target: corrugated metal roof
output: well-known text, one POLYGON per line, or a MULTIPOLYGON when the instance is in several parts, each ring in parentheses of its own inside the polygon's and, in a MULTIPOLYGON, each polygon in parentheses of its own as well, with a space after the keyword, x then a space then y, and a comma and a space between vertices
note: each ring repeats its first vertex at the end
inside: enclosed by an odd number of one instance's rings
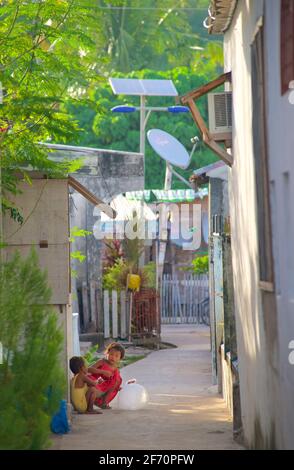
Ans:
POLYGON ((206 26, 210 34, 223 34, 229 27, 232 20, 237 3, 237 0, 211 0, 209 9, 208 10, 208 16, 205 21, 206 26))
POLYGON ((226 165, 223 161, 218 161, 214 163, 213 163, 199 169, 194 171, 193 174, 197 176, 200 176, 207 173, 207 172, 223 167, 227 166, 226 165))

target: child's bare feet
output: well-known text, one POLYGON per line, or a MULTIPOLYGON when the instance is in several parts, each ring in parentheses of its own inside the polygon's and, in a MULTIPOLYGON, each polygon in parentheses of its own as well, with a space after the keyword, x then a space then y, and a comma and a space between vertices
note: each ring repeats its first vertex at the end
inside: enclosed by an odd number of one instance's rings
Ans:
POLYGON ((101 404, 100 408, 103 409, 111 409, 111 407, 107 404, 103 403, 105 404, 101 404))
POLYGON ((90 410, 92 411, 87 411, 84 413, 89 414, 104 414, 100 411, 96 410, 90 410))

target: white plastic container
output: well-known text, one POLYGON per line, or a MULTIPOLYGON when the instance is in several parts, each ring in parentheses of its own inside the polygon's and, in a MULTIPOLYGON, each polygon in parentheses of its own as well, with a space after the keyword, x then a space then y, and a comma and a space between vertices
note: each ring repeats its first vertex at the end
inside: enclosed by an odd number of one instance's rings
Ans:
POLYGON ((138 410, 142 409, 147 405, 148 401, 148 394, 145 388, 141 385, 136 383, 134 378, 130 384, 130 381, 123 385, 122 390, 118 394, 117 405, 118 409, 123 410, 138 410))

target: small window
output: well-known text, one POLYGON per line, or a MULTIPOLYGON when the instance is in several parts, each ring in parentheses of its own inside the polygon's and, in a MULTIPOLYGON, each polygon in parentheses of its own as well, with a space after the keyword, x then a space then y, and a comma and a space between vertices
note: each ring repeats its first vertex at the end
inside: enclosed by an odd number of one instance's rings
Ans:
POLYGON ((294 0, 281 0, 281 45, 281 89, 282 95, 288 91, 290 82, 294 80, 294 0))

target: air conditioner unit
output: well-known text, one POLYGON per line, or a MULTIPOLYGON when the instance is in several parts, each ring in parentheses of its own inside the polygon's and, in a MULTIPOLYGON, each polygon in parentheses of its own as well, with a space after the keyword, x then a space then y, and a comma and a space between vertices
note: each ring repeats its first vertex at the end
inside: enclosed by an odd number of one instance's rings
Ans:
POLYGON ((213 137, 217 141, 227 141, 232 139, 232 92, 220 92, 218 93, 212 93, 208 94, 208 102, 209 124, 209 130, 213 137))

